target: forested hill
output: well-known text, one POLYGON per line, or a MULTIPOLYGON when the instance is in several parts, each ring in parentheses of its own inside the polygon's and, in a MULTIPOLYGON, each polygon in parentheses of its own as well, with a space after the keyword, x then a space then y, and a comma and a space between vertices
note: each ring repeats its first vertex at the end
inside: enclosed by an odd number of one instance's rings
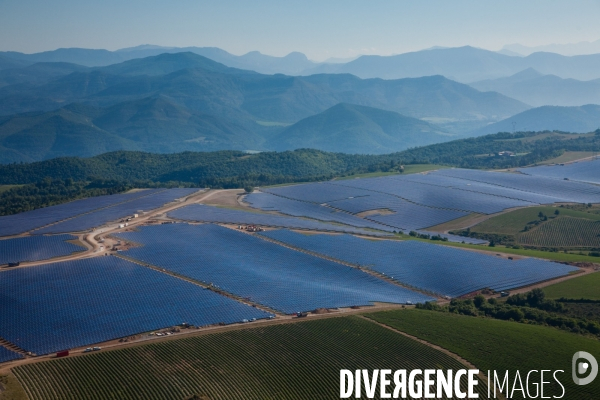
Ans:
POLYGON ((525 166, 555 157, 566 151, 600 151, 600 130, 587 134, 574 134, 551 132, 502 133, 432 145, 384 155, 352 155, 307 149, 293 151, 250 154, 238 151, 200 152, 188 152, 172 154, 159 154, 119 151, 88 158, 68 157, 27 164, 0 165, 0 184, 26 184, 38 182, 48 178, 56 180, 90 181, 96 179, 123 181, 183 182, 200 186, 221 187, 243 187, 249 185, 262 185, 292 182, 322 180, 358 172, 386 171, 402 164, 429 163, 468 168, 503 168, 525 166), (497 154, 502 151, 516 152, 516 157, 502 157, 497 154))

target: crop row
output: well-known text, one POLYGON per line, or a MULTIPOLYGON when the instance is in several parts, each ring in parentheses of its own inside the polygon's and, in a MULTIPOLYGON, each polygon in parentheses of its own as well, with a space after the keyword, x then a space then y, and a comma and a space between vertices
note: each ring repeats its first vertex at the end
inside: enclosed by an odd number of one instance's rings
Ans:
POLYGON ((195 394, 215 399, 315 399, 339 397, 339 369, 420 369, 431 368, 454 369, 465 368, 459 362, 439 351, 358 317, 346 317, 227 332, 160 343, 21 366, 13 370, 33 399, 182 399, 195 394))
POLYGON ((526 245, 545 247, 600 247, 600 221, 596 221, 578 218, 566 217, 560 217, 542 224, 536 228, 526 233, 521 234, 518 239, 519 243, 526 245))

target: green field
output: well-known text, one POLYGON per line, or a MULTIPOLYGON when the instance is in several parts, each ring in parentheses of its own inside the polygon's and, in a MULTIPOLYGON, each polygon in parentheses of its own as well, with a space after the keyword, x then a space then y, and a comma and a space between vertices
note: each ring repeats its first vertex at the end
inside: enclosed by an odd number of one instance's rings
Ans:
MULTIPOLYGON (((15 368, 14 372, 30 394, 30 399, 182 399, 194 394, 212 399, 339 399, 339 369, 423 369, 427 368, 458 369, 466 367, 446 354, 359 317, 334 318, 226 332, 174 340, 117 350, 26 365, 15 368)), ((484 387, 480 384, 479 389, 483 396, 484 387)))
POLYGON ((554 299, 564 298, 571 299, 583 299, 600 300, 600 273, 596 273, 590 274, 567 280, 544 288, 547 298, 554 299))
POLYGON ((529 231, 518 235, 518 244, 540 247, 600 247, 600 221, 588 219, 567 217, 559 217, 544 223, 529 231))
POLYGON ((598 153, 587 151, 574 151, 576 152, 569 151, 565 151, 561 156, 539 163, 540 164, 557 164, 570 162, 593 156, 598 153))
POLYGON ((516 235, 520 233, 528 223, 539 220, 538 214, 541 212, 548 217, 549 221, 555 216, 555 211, 559 210, 560 216, 568 216, 576 218, 584 218, 599 221, 600 215, 577 211, 565 208, 546 206, 535 206, 516 210, 499 215, 482 222, 471 228, 471 232, 484 233, 492 233, 508 235, 516 235))
MULTIPOLYGON (((482 370, 511 371, 514 380, 514 370, 526 371, 548 369, 566 371, 558 376, 566 391, 565 399, 590 400, 600 398, 600 379, 586 386, 576 386, 571 379, 571 361, 574 353, 582 350, 596 355, 600 355, 600 341, 546 327, 484 318, 473 317, 439 312, 412 309, 368 314, 367 317, 445 348, 461 356, 482 370)), ((552 380, 552 384, 546 384, 545 396, 551 395, 561 396, 561 387, 552 380)), ((517 391, 514 398, 522 398, 517 391)))

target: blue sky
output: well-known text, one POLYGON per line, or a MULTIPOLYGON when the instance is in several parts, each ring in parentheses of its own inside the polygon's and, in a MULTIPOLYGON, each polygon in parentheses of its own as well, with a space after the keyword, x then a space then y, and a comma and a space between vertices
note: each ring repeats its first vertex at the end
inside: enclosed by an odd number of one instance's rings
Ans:
POLYGON ((86 0, 0 0, 0 50, 34 52, 66 47, 106 48, 111 50, 147 43, 168 46, 215 46, 236 54, 257 50, 267 54, 281 56, 293 51, 301 51, 312 59, 321 60, 331 57, 350 57, 360 54, 394 54, 417 50, 437 45, 450 47, 468 45, 497 50, 506 44, 519 43, 530 46, 554 43, 569 43, 600 40, 600 1, 507 0, 495 1, 454 0, 450 1, 402 1, 310 0, 294 1, 248 0, 244 1, 218 0, 211 1, 195 0, 166 1, 150 0, 92 1, 86 0))

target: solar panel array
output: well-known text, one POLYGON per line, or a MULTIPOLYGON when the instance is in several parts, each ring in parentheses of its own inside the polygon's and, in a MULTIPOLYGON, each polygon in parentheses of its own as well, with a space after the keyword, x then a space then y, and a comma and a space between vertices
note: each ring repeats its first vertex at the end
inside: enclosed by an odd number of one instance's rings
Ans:
POLYGON ((0 236, 6 236, 20 234, 53 223, 98 209, 115 205, 121 203, 157 193, 165 189, 150 189, 129 193, 93 197, 74 201, 58 205, 25 212, 8 216, 4 216, 0 217, 0 236))
POLYGON ((499 187, 539 194, 555 198, 559 201, 564 202, 587 203, 600 203, 600 187, 582 182, 568 181, 542 177, 543 176, 533 176, 520 173, 489 172, 477 170, 459 169, 446 169, 433 172, 436 174, 458 178, 475 182, 491 184, 499 187))
POLYGON ((240 303, 194 284, 113 256, 109 256, 49 264, 0 272, 0 337, 27 351, 42 354, 101 342, 134 334, 177 325, 185 322, 200 326, 222 322, 231 323, 252 318, 266 318, 269 314, 247 305, 240 303))
POLYGON ((553 196, 550 196, 493 185, 488 183, 472 181, 449 176, 439 175, 434 172, 426 174, 414 174, 406 176, 404 179, 411 181, 437 186, 441 186, 460 190, 468 192, 472 192, 485 194, 524 201, 534 204, 545 204, 560 201, 560 199, 553 196))
POLYGON ((85 248, 66 241, 76 239, 76 237, 71 235, 58 235, 56 236, 30 236, 10 239, 0 240, 0 265, 12 262, 37 261, 72 254, 72 253, 85 250, 85 248))
POLYGON ((328 222, 335 222, 357 227, 393 231, 392 227, 387 227, 378 223, 357 217, 348 213, 314 203, 294 200, 279 196, 266 193, 253 193, 245 196, 245 201, 255 208, 259 208, 266 211, 277 211, 283 214, 300 217, 307 217, 328 222))
MULTIPOLYGON (((264 193, 257 193, 247 196, 247 200, 253 207, 265 210, 275 210, 289 215, 310 217, 326 221, 334 221, 360 227, 376 227, 365 221, 384 225, 390 230, 423 230, 473 213, 492 214, 511 208, 560 202, 600 203, 600 188, 585 183, 563 181, 547 178, 532 177, 528 175, 457 169, 443 169, 425 174, 393 175, 376 178, 341 180, 262 189, 264 193), (357 220, 350 215, 332 213, 331 208, 353 214, 375 211, 357 220)), ((580 167, 592 179, 600 179, 598 173, 593 173, 593 166, 580 167)), ((449 237, 453 241, 460 241, 455 237, 449 237)))
POLYGON ((261 235, 277 240, 295 247, 318 253, 353 264, 360 265, 385 274, 402 283, 445 296, 455 297, 485 288, 490 288, 499 291, 531 284, 537 282, 569 274, 578 269, 571 266, 530 258, 513 261, 470 251, 416 241, 367 240, 348 235, 303 235, 285 230, 262 232, 261 235))
POLYGON ((413 203, 435 208, 458 210, 466 212, 475 212, 487 214, 495 213, 508 208, 531 205, 530 202, 476 192, 469 192, 451 187, 437 186, 409 180, 402 176, 385 176, 387 177, 341 181, 332 181, 330 184, 356 187, 377 192, 381 192, 394 195, 413 203))
POLYGON ((34 231, 35 234, 41 234, 74 232, 87 230, 131 215, 141 210, 149 210, 157 208, 176 199, 187 196, 199 190, 186 188, 184 189, 168 189, 143 197, 76 217, 38 230, 34 231))
POLYGON ((220 223, 259 225, 273 227, 286 227, 291 228, 350 233, 369 235, 376 236, 391 235, 388 233, 369 231, 348 226, 329 224, 313 220, 269 214, 264 214, 233 209, 229 209, 203 205, 199 204, 194 204, 168 212, 169 217, 188 221, 220 223))
POLYGON ((365 305, 375 302, 404 303, 408 301, 419 302, 431 300, 428 296, 399 287, 357 269, 343 265, 275 244, 255 236, 212 224, 196 225, 170 224, 144 227, 139 231, 119 233, 120 238, 142 244, 142 247, 132 248, 125 254, 130 257, 218 287, 225 291, 274 309, 289 313, 311 310, 318 308, 333 308, 357 305, 365 305))
POLYGON ((549 177, 547 178, 563 179, 567 178, 571 180, 600 184, 600 158, 595 158, 594 160, 582 161, 574 163, 563 165, 542 166, 527 168, 522 168, 518 170, 526 175, 549 177))
POLYGON ((0 363, 11 361, 24 358, 21 354, 12 351, 2 346, 0 346, 0 363))

